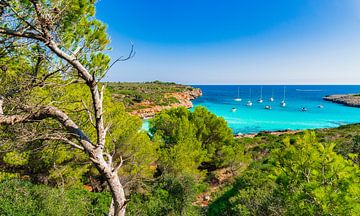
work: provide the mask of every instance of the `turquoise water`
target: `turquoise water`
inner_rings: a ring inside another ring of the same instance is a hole
[[[244,86],[222,85],[194,85],[194,87],[202,88],[203,96],[193,101],[194,106],[204,106],[217,115],[223,117],[228,123],[235,133],[254,133],[265,130],[304,129],[326,128],[335,127],[346,124],[360,122],[360,108],[348,107],[330,102],[324,101],[323,97],[330,94],[360,93],[360,86],[356,85],[348,86],[294,86],[286,86],[286,108],[282,108],[279,104],[283,97],[283,92],[284,86],[262,86],[263,97],[264,103],[258,103],[257,101],[260,96],[261,86]],[[250,88],[251,90],[251,99],[253,103],[252,107],[245,106],[250,97]],[[238,88],[242,99],[241,102],[234,101],[238,94]],[[273,91],[275,102],[268,102],[271,96]],[[272,110],[264,109],[265,105],[270,105]],[[301,107],[307,107],[306,113],[301,111]],[[232,108],[237,108],[236,112],[232,112]],[[324,108],[317,108],[322,104]]]

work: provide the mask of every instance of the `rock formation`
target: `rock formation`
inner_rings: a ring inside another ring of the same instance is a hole
[[[146,118],[150,118],[154,116],[157,113],[165,109],[180,107],[182,106],[188,108],[192,108],[193,106],[192,102],[191,101],[201,96],[203,92],[199,89],[195,88],[196,89],[192,89],[182,92],[167,93],[164,97],[173,97],[175,98],[179,101],[170,105],[164,106],[155,105],[153,106],[147,101],[143,102],[137,105],[140,106],[146,106],[146,108],[138,109],[131,111],[131,114],[136,115],[143,119]]]
[[[340,94],[336,95],[329,95],[324,97],[323,99],[327,101],[330,101],[336,103],[342,104],[346,106],[356,107],[360,107],[360,94]]]

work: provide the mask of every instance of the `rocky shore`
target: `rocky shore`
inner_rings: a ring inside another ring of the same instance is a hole
[[[237,134],[233,136],[236,138],[253,138],[260,134],[269,134],[273,135],[278,136],[285,134],[296,134],[301,132],[304,130],[293,130],[288,129],[284,130],[268,131],[262,131],[258,133],[250,134]]]
[[[360,94],[339,94],[335,95],[329,95],[324,97],[323,99],[327,101],[330,101],[335,103],[342,104],[346,106],[356,107],[360,107]]]
[[[141,105],[146,106],[150,106],[150,107],[135,110],[131,111],[131,114],[134,115],[138,116],[143,119],[148,118],[155,116],[155,114],[165,109],[180,107],[192,108],[193,107],[192,100],[196,99],[202,95],[202,93],[201,89],[194,88],[183,92],[176,92],[165,95],[165,97],[173,97],[177,99],[179,101],[176,103],[174,103],[170,105],[164,106],[160,106],[158,105],[152,106],[146,102],[142,103],[144,104],[138,104]]]

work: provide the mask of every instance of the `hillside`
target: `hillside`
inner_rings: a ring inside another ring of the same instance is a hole
[[[190,86],[167,82],[154,81],[152,82],[137,83],[129,82],[108,82],[106,84],[113,98],[119,102],[123,102],[128,112],[143,118],[153,117],[158,112],[165,109],[183,106],[190,109],[193,106],[191,100],[192,100],[202,95],[201,90]]]

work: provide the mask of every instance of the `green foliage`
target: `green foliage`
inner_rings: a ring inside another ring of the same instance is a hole
[[[360,171],[359,167],[350,160],[348,160],[337,154],[334,150],[335,145],[330,143],[324,144],[318,143],[315,137],[315,133],[306,133],[302,136],[298,135],[293,138],[285,136],[283,145],[273,148],[271,152],[260,160],[251,164],[239,177],[235,184],[229,189],[219,194],[217,199],[209,206],[209,215],[358,215],[360,212]]]
[[[91,169],[91,163],[85,153],[68,145],[64,145],[60,141],[42,140],[36,140],[36,136],[33,141],[23,141],[15,137],[24,130],[32,135],[37,133],[48,134],[52,134],[59,126],[55,120],[48,119],[36,124],[36,129],[32,124],[4,128],[0,134],[0,140],[7,140],[8,144],[0,145],[0,150],[6,153],[0,153],[0,162],[4,162],[3,171],[20,172],[28,174],[33,181],[69,187],[72,186],[79,186],[88,182],[87,178],[89,174],[93,176],[98,176],[98,171]],[[144,179],[152,178],[154,171],[150,164],[156,161],[158,157],[157,149],[159,144],[151,141],[148,135],[144,132],[140,132],[141,126],[141,120],[137,117],[129,115],[121,103],[114,102],[108,91],[105,91],[103,100],[105,121],[110,123],[108,134],[106,141],[106,147],[109,152],[114,152],[113,160],[119,163],[121,155],[125,161],[120,173],[125,181],[131,181],[135,184]],[[69,115],[82,129],[91,139],[96,139],[96,132],[94,127],[89,122],[88,112],[83,108],[92,106],[90,98],[90,93],[84,90],[84,84],[65,85],[62,89],[46,87],[33,89],[31,93],[31,97],[34,103],[50,103],[57,100],[63,110],[69,111]],[[31,173],[26,171],[32,169]]]
[[[9,152],[5,154],[4,159],[3,157],[4,162],[10,165],[25,165],[28,161],[29,156],[28,152],[24,152],[20,153],[15,151],[11,152]]]
[[[265,162],[264,164],[255,162],[251,164],[245,172],[237,179],[235,183],[223,189],[224,190],[217,195],[217,199],[214,200],[209,207],[208,211],[208,215],[214,216],[221,215],[272,215],[276,213],[281,216],[281,210],[277,204],[276,198],[274,200],[272,194],[275,187],[274,179],[269,177],[269,172],[271,172],[271,168]]]
[[[136,194],[132,196],[127,209],[127,215],[134,215],[162,216],[188,215],[186,216],[195,215],[199,215],[200,209],[192,205],[192,202],[199,191],[198,190],[196,182],[191,176],[185,176],[179,179],[171,176],[165,176],[158,181],[150,192],[143,194]]]
[[[217,168],[223,166],[227,166],[231,163],[234,164],[234,159],[240,159],[239,164],[243,158],[244,150],[234,139],[232,132],[223,118],[218,117],[211,113],[203,107],[196,107],[194,111],[191,112],[184,108],[179,108],[163,111],[150,121],[150,132],[155,135],[160,136],[164,143],[163,148],[165,152],[171,152],[175,148],[180,149],[175,151],[182,156],[183,160],[178,163],[174,162],[178,165],[185,163],[188,159],[184,156],[187,144],[189,147],[187,155],[192,156],[196,155],[197,160],[193,160],[200,166],[200,164],[206,168]],[[238,154],[236,158],[229,158],[236,154]],[[171,156],[175,162],[176,156]],[[199,157],[200,155],[204,155],[204,157]],[[183,150],[180,154],[180,150]]]
[[[31,184],[30,182],[15,179],[11,180],[0,181],[0,191],[1,189],[0,198],[0,215],[29,215],[27,216],[36,215],[52,216],[65,215],[105,215],[108,211],[108,207],[111,201],[111,196],[107,193],[93,193],[79,189],[70,189],[64,190],[56,188],[52,188],[45,186]]]
[[[306,134],[302,137],[297,139],[295,145],[290,145],[289,140],[285,141],[286,148],[284,150],[274,151],[276,167],[277,181],[280,187],[282,195],[285,197],[285,201],[288,205],[287,214],[301,213],[306,214],[313,214],[321,212],[325,215],[356,215],[360,213],[360,204],[358,201],[360,197],[360,169],[351,160],[345,160],[342,156],[338,155],[333,151],[335,144],[330,144],[325,146],[316,142],[314,133],[310,134]]]
[[[115,99],[116,101],[124,103],[125,106],[128,112],[129,111],[152,107],[157,106],[167,106],[179,103],[178,99],[170,95],[174,93],[178,93],[195,90],[191,87],[173,83],[162,82],[158,81],[153,82],[137,83],[130,83],[120,82],[116,83],[114,82],[110,82],[106,83],[109,89],[111,94]]]

